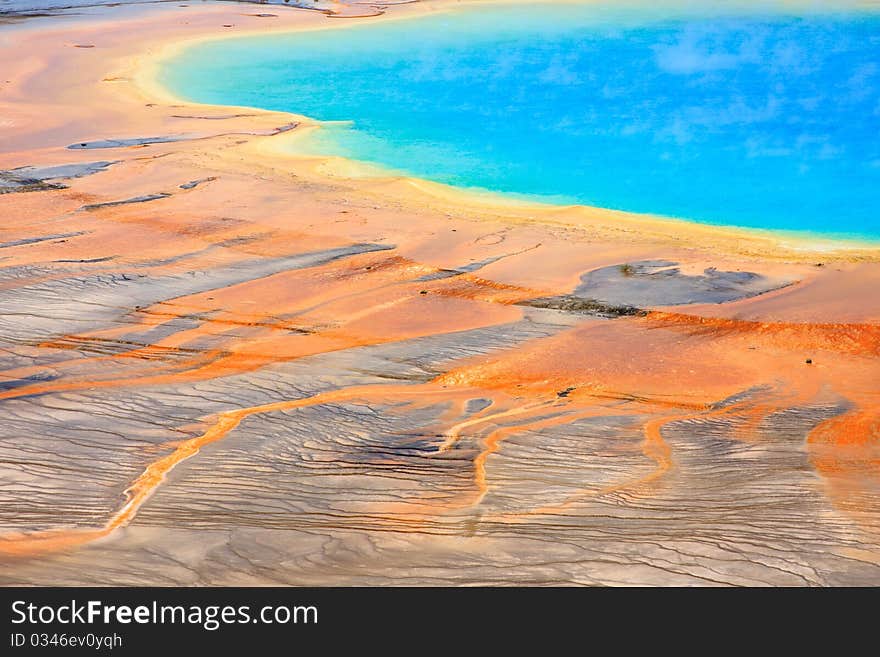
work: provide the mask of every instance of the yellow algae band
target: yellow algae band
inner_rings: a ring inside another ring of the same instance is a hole
[[[436,67],[446,45],[418,45],[412,33],[424,32],[429,43],[452,31],[446,57],[457,67],[456,53],[480,48],[486,31],[463,28],[462,36],[446,27],[451,19],[443,14],[426,20],[379,22],[376,26],[361,23],[359,29],[346,31],[347,40],[325,39],[320,31],[265,39],[237,39],[190,48],[174,65],[165,67],[163,78],[192,96],[213,101],[291,109],[321,117],[354,119],[354,125],[342,129],[336,121],[318,122],[273,143],[273,148],[295,148],[299,155],[332,153],[336,156],[317,155],[310,160],[324,174],[343,178],[373,176],[377,183],[407,182],[425,188],[403,171],[415,171],[426,177],[453,182],[466,198],[496,206],[517,205],[517,200],[483,191],[482,187],[526,192],[522,205],[540,212],[533,200],[544,185],[568,206],[585,200],[610,207],[628,207],[649,221],[665,207],[665,214],[762,230],[772,227],[771,240],[807,244],[813,251],[840,248],[876,248],[869,241],[874,219],[869,210],[874,199],[861,200],[873,168],[853,157],[831,166],[820,162],[835,157],[827,147],[819,154],[802,145],[786,160],[784,147],[793,136],[775,119],[750,119],[743,111],[731,122],[735,108],[715,107],[704,98],[684,92],[695,84],[665,91],[707,70],[716,77],[733,68],[738,76],[754,76],[752,87],[762,88],[774,82],[772,70],[755,70],[737,62],[753,62],[761,53],[749,55],[714,51],[706,24],[714,13],[691,8],[685,13],[702,32],[700,42],[649,21],[630,37],[635,43],[648,29],[652,39],[646,57],[635,57],[635,63],[656,57],[656,70],[630,81],[644,87],[646,98],[637,98],[625,105],[672,103],[669,108],[636,117],[646,126],[641,130],[668,151],[658,163],[649,143],[641,146],[629,136],[639,125],[615,124],[615,107],[595,106],[594,113],[607,117],[609,125],[580,125],[577,111],[557,102],[558,119],[586,131],[617,130],[621,134],[611,146],[600,140],[570,142],[575,138],[568,135],[563,143],[582,153],[608,153],[599,167],[588,158],[573,159],[571,153],[555,158],[552,126],[523,122],[511,111],[501,124],[510,124],[516,138],[493,138],[477,122],[452,112],[438,112],[436,117],[422,107],[419,84],[430,90],[461,87],[462,96],[471,97],[474,91]],[[812,34],[836,29],[846,33],[841,40],[871,28],[870,14],[817,15],[803,28],[791,28],[786,18],[793,9],[780,6],[778,14],[764,9],[759,20],[742,7],[731,13],[739,21],[753,21],[763,32],[763,40],[781,46],[800,38],[807,47]],[[724,125],[744,123],[745,128],[716,131],[729,136],[715,139],[688,123],[688,147],[679,158],[664,131],[683,116],[698,111],[707,116],[716,115]],[[523,16],[557,26],[538,9],[509,7],[456,13],[456,26],[496,16],[500,31],[517,30]],[[596,20],[600,26],[621,24],[623,30],[638,14],[599,4],[565,9],[587,29]],[[861,112],[854,113],[852,122],[845,116],[825,118],[834,126],[853,125],[837,136],[838,151],[850,151],[843,142],[865,143],[858,135]],[[376,57],[379,71],[393,65],[399,68],[398,92],[370,94],[370,89],[386,86],[366,63]],[[750,128],[758,132],[777,130],[777,148],[745,146]],[[823,62],[822,72],[799,83],[812,89],[824,74],[837,78],[833,61]],[[716,29],[726,30],[731,41],[745,38],[725,12]],[[493,140],[486,148],[500,153],[498,161],[478,159],[480,135]],[[618,45],[610,58],[620,63],[640,53]],[[761,104],[760,94],[743,99],[739,88],[729,91],[745,105]],[[529,68],[512,81],[491,78],[492,85],[525,83]],[[574,108],[600,94],[589,94],[587,98],[565,98]],[[322,97],[321,77],[330,76],[335,82]],[[846,50],[855,69],[864,53]],[[506,144],[514,144],[519,157],[504,158]],[[795,88],[781,91],[784,103],[801,92]],[[394,130],[406,135],[426,125],[416,137],[393,138]],[[608,41],[601,30],[589,33],[598,44]],[[403,41],[399,54],[383,44],[396,40]],[[686,164],[696,149],[704,149],[696,165]],[[605,79],[595,61],[586,73]],[[802,144],[823,141],[818,136],[801,135]],[[543,135],[540,149],[531,145],[535,134]],[[351,163],[350,157],[388,164]],[[522,110],[543,116],[540,105]],[[529,168],[551,172],[538,175],[519,170]],[[678,104],[661,94],[681,94]],[[381,109],[410,106],[408,113]],[[514,55],[526,60],[530,51],[515,51]],[[450,105],[455,100],[442,95],[441,105]],[[432,73],[439,76],[437,81],[421,82]],[[671,10],[663,15],[668,21],[679,14]],[[224,68],[225,75],[216,75],[212,66]],[[487,95],[478,102],[492,104],[492,95]],[[631,176],[638,184],[617,182]],[[848,167],[846,177],[833,171]],[[440,187],[440,192],[447,195],[456,190]],[[474,122],[477,136],[467,133]],[[576,80],[577,71],[568,71],[568,76]],[[677,230],[671,221],[664,230]],[[466,53],[460,66],[467,68]],[[481,170],[502,173],[482,175]],[[727,153],[722,159],[710,154]]]

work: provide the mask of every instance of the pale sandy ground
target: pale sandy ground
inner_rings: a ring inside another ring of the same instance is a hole
[[[720,229],[593,209],[541,207],[468,196],[438,185],[401,178],[349,178],[349,162],[288,155],[284,148],[311,124],[305,118],[251,109],[192,105],[167,96],[150,81],[157,65],[184,41],[248,32],[333,28],[327,38],[343,38],[347,23],[318,12],[252,5],[166,3],[105,8],[0,24],[0,170],[37,167],[1,175],[0,257],[0,582],[36,584],[880,584],[880,252],[878,248]],[[449,9],[446,3],[392,6],[377,21]],[[152,144],[70,149],[93,141],[159,138]],[[101,162],[89,171],[45,168]]]

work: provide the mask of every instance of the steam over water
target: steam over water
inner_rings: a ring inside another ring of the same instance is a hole
[[[197,101],[292,111],[323,120],[352,122],[323,130],[303,146],[311,152],[342,155],[454,185],[722,224],[880,237],[876,190],[880,188],[880,62],[880,19],[871,14],[729,15],[684,14],[659,18],[644,11],[611,10],[590,4],[582,7],[504,7],[376,25],[367,23],[346,30],[215,42],[188,50],[165,74],[171,88]]]

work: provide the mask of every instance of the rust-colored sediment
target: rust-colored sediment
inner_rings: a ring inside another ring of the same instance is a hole
[[[793,440],[817,485],[799,482],[803,498],[821,488],[823,509],[801,522],[813,526],[834,518],[819,544],[845,525],[850,542],[835,551],[869,563],[879,553],[876,493],[880,479],[880,266],[880,251],[868,245],[821,246],[585,208],[503,205],[410,179],[341,178],[332,161],[283,155],[284,142],[309,125],[306,119],[278,113],[193,105],[165,96],[148,81],[153,54],[182,39],[211,37],[234,17],[244,32],[343,26],[316,12],[283,11],[269,24],[227,6],[188,7],[186,21],[163,6],[114,15],[109,9],[74,24],[36,21],[7,32],[0,48],[8,79],[0,103],[0,168],[111,160],[117,163],[98,174],[63,181],[67,189],[0,194],[2,249],[0,332],[0,414],[41,431],[40,417],[72,408],[106,418],[101,400],[182,403],[181,418],[155,417],[132,444],[100,452],[122,473],[95,490],[125,490],[124,500],[99,499],[97,527],[73,526],[66,517],[29,519],[3,515],[0,561],[30,557],[52,569],[51,553],[83,554],[86,543],[112,547],[151,510],[200,458],[168,474],[211,444],[219,451],[249,432],[249,417],[276,421],[280,438],[302,427],[304,409],[335,404],[363,405],[423,435],[405,491],[372,485],[364,499],[343,499],[322,528],[331,534],[348,512],[351,531],[462,538],[473,543],[432,543],[424,555],[474,549],[478,522],[498,523],[528,546],[524,527],[576,521],[585,508],[604,518],[608,504],[639,505],[639,517],[689,491],[693,454],[712,439],[754,449]],[[747,270],[790,285],[731,302],[665,306],[662,296],[636,316],[529,307],[535,299],[566,299],[589,271],[649,259],[677,261],[685,273]],[[541,460],[585,423],[610,422],[597,446],[545,467]],[[199,137],[170,143],[96,151],[72,151],[65,146],[86,140],[173,134]],[[367,366],[365,352],[414,366],[389,383]],[[312,377],[330,391],[289,399],[294,374]],[[82,206],[166,192],[161,200],[85,210]],[[36,476],[16,480],[14,505],[28,504],[21,491],[46,485]],[[385,454],[368,463],[403,471],[409,462]],[[390,10],[382,20],[439,7],[422,3]],[[522,441],[537,463],[504,458]],[[344,496],[346,480],[333,482],[324,494]],[[342,250],[345,255],[307,262],[304,256]],[[666,515],[653,526],[680,533]],[[329,362],[346,362],[344,376],[326,369]],[[301,126],[273,137],[274,130],[294,120]],[[323,512],[311,508],[301,516],[310,523]],[[18,454],[2,465],[15,475]],[[97,48],[72,50],[72,43],[95,43]],[[185,191],[181,183],[206,181]],[[394,436],[370,436],[378,444]]]

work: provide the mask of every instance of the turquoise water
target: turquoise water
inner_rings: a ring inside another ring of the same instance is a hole
[[[162,71],[162,82],[178,94],[199,102],[251,106],[303,114],[320,120],[349,122],[324,128],[303,145],[312,152],[350,157],[444,183],[549,200],[663,215],[710,223],[880,239],[880,16],[867,13],[699,13],[655,14],[603,7],[554,5],[539,7],[497,7],[381,23],[364,21],[346,29],[216,41],[194,46]]]

